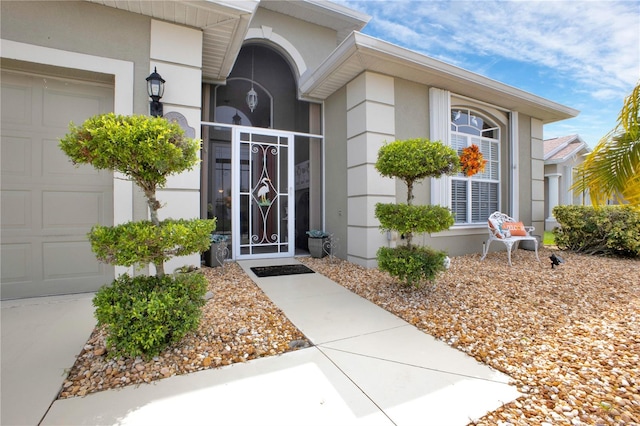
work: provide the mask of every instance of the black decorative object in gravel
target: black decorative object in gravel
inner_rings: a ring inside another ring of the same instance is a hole
[[[279,266],[251,267],[251,270],[260,278],[277,276],[288,275],[302,274],[315,273],[314,271],[307,267],[303,265],[281,265]]]

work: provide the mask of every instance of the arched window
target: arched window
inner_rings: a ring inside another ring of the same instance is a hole
[[[460,155],[464,148],[476,144],[487,162],[484,172],[468,177],[461,173],[451,178],[451,207],[457,225],[485,223],[490,214],[499,209],[500,203],[500,129],[493,122],[469,109],[461,108],[452,108],[451,113],[451,145]]]

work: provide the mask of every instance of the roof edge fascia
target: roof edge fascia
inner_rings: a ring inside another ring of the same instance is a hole
[[[249,29],[250,24],[259,4],[259,0],[241,1],[241,3],[253,6],[249,9],[241,9],[245,12],[239,15],[238,22],[235,28],[233,36],[231,38],[231,42],[227,47],[222,64],[221,65],[219,74],[217,77],[218,80],[225,80],[229,76],[241,49]],[[235,4],[236,2],[226,1],[222,3],[231,3]]]
[[[387,59],[391,58],[397,62],[411,63],[418,67],[429,68],[437,73],[441,73],[472,84],[476,84],[484,86],[491,90],[538,105],[543,108],[552,110],[563,115],[574,117],[580,114],[578,110],[558,103],[461,68],[424,55],[408,49],[362,33],[354,31],[330,54],[326,61],[302,82],[301,87],[302,92],[306,93],[314,88],[316,84],[328,77],[344,62],[352,55],[358,52],[369,53]]]
[[[206,8],[216,8],[219,12],[219,9],[215,6],[221,6],[227,9],[229,14],[254,14],[259,4],[259,0],[189,0],[183,2],[195,7]]]
[[[349,36],[342,41],[319,67],[314,70],[310,70],[301,77],[299,85],[299,89],[300,93],[305,94],[312,90],[316,84],[328,77],[344,62],[352,55],[357,52],[357,47],[355,38],[356,32],[352,32]]]
[[[343,5],[324,0],[304,0],[305,2],[318,8],[325,10],[329,13],[337,16],[344,20],[351,21],[361,29],[373,18],[369,15]]]
[[[401,60],[408,60],[419,66],[425,66],[439,72],[445,73],[474,84],[479,84],[493,90],[507,95],[516,97],[524,100],[574,117],[580,114],[578,110],[569,107],[539,96],[464,69],[399,46],[392,44],[380,39],[359,33],[358,44],[362,44],[364,48],[383,53],[388,53]],[[383,46],[388,49],[382,49]]]

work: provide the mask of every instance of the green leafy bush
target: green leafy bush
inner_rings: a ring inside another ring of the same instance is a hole
[[[445,174],[455,174],[460,168],[458,155],[456,150],[439,142],[421,138],[398,140],[384,145],[379,151],[375,167],[382,176],[398,178],[404,182],[407,187],[407,204],[395,203],[377,203],[375,209],[375,216],[380,222],[381,230],[394,230],[404,235],[407,245],[395,248],[381,247],[377,253],[378,267],[407,284],[418,287],[423,280],[433,281],[437,273],[444,270],[445,252],[435,251],[426,247],[413,247],[412,242],[414,233],[437,232],[448,229],[454,224],[453,216],[448,208],[435,205],[412,205],[414,184],[418,181],[430,177],[439,177]]]
[[[558,206],[553,209],[553,214],[560,226],[553,231],[556,243],[559,248],[588,254],[613,255],[628,257],[640,257],[640,212],[634,210],[629,206],[622,206],[605,206],[597,208],[590,206]]]
[[[438,273],[445,270],[444,260],[447,252],[434,250],[428,247],[413,247],[401,246],[396,248],[383,247],[379,248],[377,253],[378,267],[382,270],[399,279],[408,286],[412,285],[417,288],[425,281],[433,281]]]
[[[112,227],[108,227],[97,225],[92,228],[89,237],[92,249],[100,261],[123,266],[129,266],[139,263],[151,263],[158,264],[168,260],[174,256],[181,256],[208,250],[211,243],[211,233],[216,229],[216,219],[205,220],[201,219],[186,220],[182,219],[176,220],[171,219],[162,221],[158,227],[149,221],[130,222]]]
[[[456,150],[437,141],[432,141],[422,138],[394,141],[385,145],[379,150],[376,168],[383,176],[400,178],[404,181],[414,181],[423,179],[427,177],[439,177],[444,174],[448,175],[456,173],[459,169],[459,158]]]
[[[378,203],[375,207],[375,217],[381,222],[381,228],[385,230],[396,230],[402,234],[413,233],[436,232],[450,228],[454,223],[454,219],[449,209],[438,205],[423,205],[391,204]]]
[[[75,164],[90,164],[97,169],[106,169],[118,171],[128,176],[145,192],[155,190],[156,186],[163,187],[166,183],[167,176],[187,170],[191,170],[198,162],[200,141],[184,137],[184,133],[179,124],[170,122],[163,118],[138,115],[126,116],[109,113],[94,116],[88,119],[80,126],[70,125],[69,133],[60,140],[60,147]]]
[[[133,278],[125,275],[116,279],[112,286],[101,289],[94,299],[98,323],[107,326],[107,341],[114,349],[114,354],[131,356],[156,354],[167,345],[178,341],[189,331],[197,328],[207,279],[201,274],[183,274],[165,275],[164,262],[175,256],[182,256],[205,251],[211,246],[210,236],[216,226],[216,220],[185,219],[160,221],[158,211],[163,206],[156,197],[157,189],[166,186],[168,176],[193,169],[199,161],[200,140],[188,138],[180,126],[161,117],[151,117],[140,115],[126,116],[109,113],[91,117],[80,126],[70,125],[69,132],[60,141],[59,146],[74,164],[89,164],[98,169],[108,169],[122,173],[142,190],[147,201],[150,220],[128,223],[112,227],[94,226],[89,236],[92,249],[100,261],[125,266],[153,264],[157,275],[153,277],[141,276]]]
[[[112,285],[103,287],[98,291],[93,301],[96,310],[95,314],[99,325],[105,325],[108,331],[107,342],[110,356],[126,355],[133,357],[140,355],[150,358],[156,355],[167,346],[179,341],[188,333],[197,328],[201,314],[200,308],[205,304],[204,295],[207,288],[206,276],[198,272],[159,276],[141,276],[131,277],[125,274],[114,280]]]

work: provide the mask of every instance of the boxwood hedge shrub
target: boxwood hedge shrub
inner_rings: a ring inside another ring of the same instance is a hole
[[[188,333],[197,329],[202,312],[200,308],[206,303],[204,297],[207,287],[206,277],[200,271],[161,276],[141,276],[131,277],[125,274],[114,280],[111,286],[104,286],[97,293],[93,301],[96,310],[95,314],[99,326],[107,326],[107,344],[109,356],[143,356],[148,359],[160,353],[164,348],[181,340]]]
[[[418,246],[400,246],[395,248],[385,247],[380,247],[377,252],[378,267],[387,272],[409,286],[420,287],[421,283],[425,281],[434,281],[438,273],[445,270],[445,266],[444,261],[447,253],[443,251],[439,251],[428,247]]]
[[[629,206],[621,206],[604,206],[597,208],[590,206],[556,206],[553,210],[553,214],[560,226],[554,229],[554,233],[556,244],[561,249],[597,255],[613,255],[627,257],[640,257],[640,213]]]

